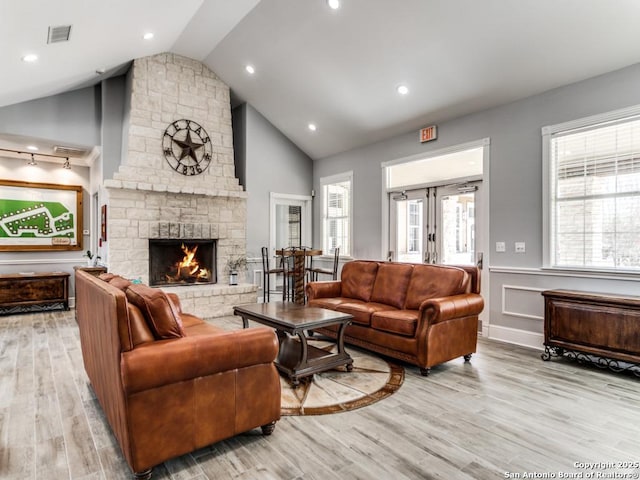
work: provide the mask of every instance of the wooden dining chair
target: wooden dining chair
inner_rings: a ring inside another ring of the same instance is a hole
[[[295,253],[297,247],[293,246],[289,246],[281,249],[281,260],[284,271],[283,301],[289,300],[293,301],[295,277]]]
[[[283,299],[284,301],[287,288],[286,278],[284,266],[281,259],[278,267],[270,268],[270,264],[269,251],[268,247],[262,247],[263,281],[263,302],[270,302],[270,281],[271,275],[276,275],[276,283],[278,274],[283,275]]]
[[[337,280],[337,275],[339,260],[339,255],[340,247],[336,247],[334,251],[334,256],[333,267],[330,269],[326,268],[314,267],[311,266],[308,270],[312,281],[318,281],[318,274],[326,275],[330,275],[333,280]]]

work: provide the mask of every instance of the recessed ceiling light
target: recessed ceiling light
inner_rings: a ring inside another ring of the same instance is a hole
[[[401,95],[407,95],[409,92],[409,90],[407,86],[405,85],[399,85],[396,90]]]
[[[152,39],[154,36],[155,35],[151,32],[148,32],[143,35],[143,39],[148,40]]]
[[[38,56],[34,54],[28,54],[24,56],[23,55],[22,60],[25,62],[30,62],[28,63],[35,62],[38,58]]]
[[[317,126],[313,123],[309,123],[308,125],[308,129],[311,131],[315,131],[317,130]]]
[[[336,8],[337,10],[340,6],[340,4],[339,0],[327,0],[327,3],[330,8],[335,10]]]
[[[40,149],[36,146],[32,145],[28,145],[26,148],[31,151],[37,151]]]
[[[255,68],[251,65],[247,65],[246,64],[245,69],[251,75],[255,73]]]

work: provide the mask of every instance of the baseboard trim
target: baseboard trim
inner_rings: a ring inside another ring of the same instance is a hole
[[[486,337],[490,339],[522,346],[533,348],[540,350],[544,350],[544,335],[542,334],[508,327],[493,325],[489,325],[488,328],[483,328],[483,334],[484,336],[486,331]]]

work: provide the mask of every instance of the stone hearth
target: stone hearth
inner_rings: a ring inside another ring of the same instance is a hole
[[[162,288],[179,295],[185,311],[207,318],[231,314],[233,305],[257,301],[257,287],[251,284],[228,285],[225,266],[230,256],[244,255],[246,250],[246,194],[235,177],[229,89],[214,73],[201,63],[175,54],[167,53],[135,60],[128,78],[130,106],[124,142],[127,151],[114,178],[104,180],[103,199],[107,199],[107,219],[108,237],[100,252],[110,271],[131,278],[138,278],[145,283],[149,283],[149,238],[166,238],[217,239],[217,284],[212,284]],[[163,133],[169,124],[182,119],[194,120],[205,129],[213,145],[210,166],[202,174],[187,176],[176,172],[164,158],[162,146]]]

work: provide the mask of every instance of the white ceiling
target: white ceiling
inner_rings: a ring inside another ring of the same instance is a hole
[[[316,159],[381,140],[425,126],[501,104],[640,62],[637,34],[640,17],[640,0],[395,0],[343,0],[340,10],[330,10],[324,0],[23,0],[1,0],[0,5],[0,107],[92,84],[135,58],[170,50],[203,61],[230,86],[235,98],[248,102],[312,158]],[[72,24],[70,42],[46,45],[48,26]],[[21,57],[30,51],[40,56],[35,64],[22,63]],[[407,96],[399,96],[394,89],[403,82],[411,89]],[[155,32],[154,40],[144,41],[141,37],[146,30]],[[249,62],[257,71],[252,77],[243,70]],[[306,129],[309,121],[318,125],[316,133]]]

